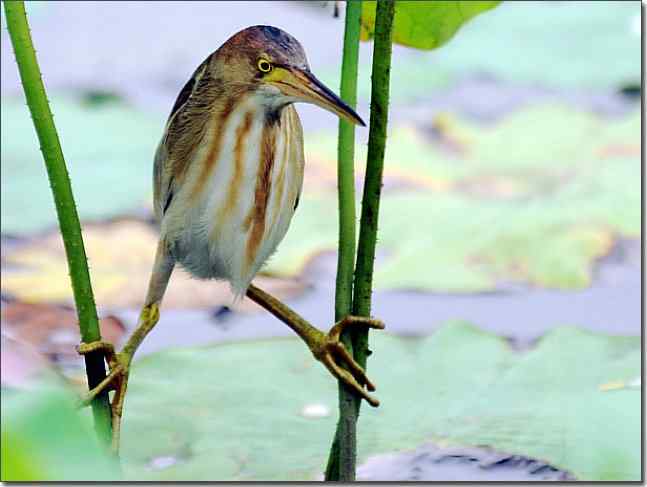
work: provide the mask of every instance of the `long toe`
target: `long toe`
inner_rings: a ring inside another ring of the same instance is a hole
[[[332,357],[328,355],[324,358],[324,363],[333,375],[361,397],[365,399],[371,406],[376,407],[380,404],[378,400],[370,395],[366,391],[348,371],[342,368],[336,363]]]
[[[367,317],[348,315],[335,324],[331,329],[329,333],[329,337],[334,340],[338,340],[342,332],[347,328],[351,326],[362,326],[374,329],[381,330],[385,328],[385,324],[381,320]]]
[[[356,362],[340,341],[336,346],[335,351],[340,360],[344,363],[355,378],[361,385],[365,385],[369,391],[375,391],[375,387],[366,374],[364,369]]]
[[[115,352],[113,344],[103,341],[95,341],[87,343],[83,342],[76,347],[76,351],[81,355],[85,355],[93,352],[100,351],[107,355],[114,355]]]

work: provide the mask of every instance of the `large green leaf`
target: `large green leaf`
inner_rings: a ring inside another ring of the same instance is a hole
[[[20,392],[6,390],[2,390],[2,481],[99,481],[114,480],[118,478],[117,468],[100,445],[87,417],[82,417],[74,406],[74,396],[59,383],[49,381],[32,385],[33,389]]]
[[[501,1],[470,1],[437,0],[433,1],[398,1],[395,5],[395,13],[393,31],[393,42],[412,47],[424,49],[435,49],[450,40],[462,25],[477,15],[493,8],[498,5]],[[365,1],[362,6],[361,27],[361,40],[367,40],[373,37],[375,26],[376,1]]]
[[[376,380],[382,405],[377,409],[363,408],[359,438],[360,464],[370,455],[410,448],[430,439],[444,444],[485,445],[508,452],[541,459],[584,480],[636,480],[640,478],[640,389],[624,386],[640,375],[640,339],[604,336],[572,328],[558,328],[540,340],[535,349],[522,353],[511,350],[505,340],[463,323],[452,323],[425,339],[403,339],[375,333],[372,338],[371,376]],[[126,404],[122,451],[125,478],[134,480],[314,480],[323,467],[336,418],[336,385],[324,368],[315,362],[303,344],[295,339],[219,346],[195,350],[175,350],[152,355],[135,363]],[[333,413],[323,417],[302,414],[313,403]],[[614,390],[608,390],[607,383],[617,384]]]

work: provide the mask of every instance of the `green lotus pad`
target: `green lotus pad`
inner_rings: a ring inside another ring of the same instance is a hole
[[[369,372],[378,385],[380,408],[363,407],[358,433],[360,464],[372,455],[413,448],[429,439],[441,445],[480,445],[541,460],[575,475],[579,480],[636,480],[640,478],[640,390],[635,383],[640,376],[640,340],[636,337],[606,336],[568,327],[554,329],[540,340],[532,350],[521,352],[510,349],[506,340],[462,322],[452,322],[426,338],[397,338],[384,333],[372,333]],[[322,470],[336,422],[337,385],[297,338],[162,351],[134,362],[126,405],[122,435],[122,466],[126,480],[315,480]],[[33,451],[45,454],[45,465],[54,459],[62,465],[55,478],[79,478],[78,472],[71,476],[69,467],[79,458],[69,450],[81,443],[63,449],[51,447],[58,437],[58,421],[43,422],[42,411],[53,402],[24,400],[34,392],[3,395],[3,427]],[[85,430],[90,431],[90,413],[86,410],[83,415]],[[85,439],[90,452],[97,450]],[[307,410],[324,412],[308,415]]]
[[[360,463],[370,455],[414,447],[426,440],[469,445],[483,445],[544,460],[585,480],[635,480],[640,478],[640,390],[627,388],[602,392],[606,383],[631,380],[640,376],[640,342],[639,338],[609,337],[571,328],[556,329],[541,340],[535,349],[524,353],[511,351],[505,340],[464,323],[451,323],[426,339],[403,339],[373,332],[370,374],[378,385],[379,409],[364,406],[359,426]],[[174,350],[150,356],[136,363],[127,402],[123,438],[123,457],[126,478],[154,480],[314,480],[322,470],[336,421],[336,385],[324,368],[314,360],[300,341],[287,339],[256,343],[234,344],[194,350]],[[307,418],[300,414],[309,404],[322,404],[333,413],[326,418]],[[177,463],[158,471],[147,470],[156,458],[174,458]]]
[[[498,5],[500,1],[401,1],[395,4],[395,12],[393,28],[393,42],[404,45],[424,49],[434,49],[440,47],[454,35],[463,24],[475,16]],[[376,2],[366,2],[362,5],[361,32],[362,41],[374,37],[376,10]]]

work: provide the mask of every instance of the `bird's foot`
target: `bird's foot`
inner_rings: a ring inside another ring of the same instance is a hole
[[[122,352],[116,353],[112,344],[101,341],[86,343],[81,343],[76,349],[81,356],[92,352],[99,351],[103,353],[109,368],[109,372],[106,378],[84,395],[81,399],[79,405],[81,407],[89,405],[94,398],[102,392],[114,390],[115,394],[110,404],[111,408],[112,438],[112,450],[118,454],[119,446],[120,430],[123,407],[127,386],[130,363],[132,359],[132,355]]]
[[[364,370],[353,358],[340,341],[341,334],[348,326],[363,326],[375,329],[384,329],[384,323],[379,320],[364,317],[348,316],[335,324],[327,334],[322,333],[314,337],[311,349],[315,357],[326,366],[333,376],[345,384],[367,401],[370,405],[375,407],[379,406],[379,401],[366,392],[364,385],[370,391],[375,391],[375,386],[368,378]]]

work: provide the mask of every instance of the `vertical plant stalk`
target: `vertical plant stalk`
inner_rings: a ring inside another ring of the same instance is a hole
[[[339,217],[339,234],[335,305],[335,321],[341,320],[352,312],[352,291],[356,244],[356,223],[354,174],[355,125],[340,118],[339,123],[337,156]],[[340,96],[352,108],[356,108],[361,4],[361,0],[347,2],[346,14]]]
[[[7,25],[26,98],[40,144],[54,198],[60,229],[64,244],[77,312],[82,340],[87,343],[101,339],[98,320],[79,220],[68,174],[60,143],[47,98],[31,37],[23,1],[5,1],[4,5]],[[107,391],[97,396],[92,405],[95,427],[100,438],[106,445],[110,445],[111,431],[110,408]],[[85,363],[89,387],[93,388],[105,378],[106,374],[103,357],[99,352],[85,355]]]
[[[335,321],[339,321],[352,313],[352,292],[356,245],[356,225],[354,164],[355,126],[347,121],[339,119],[337,164],[338,182],[339,231],[338,253],[335,300]],[[345,26],[341,78],[340,96],[352,108],[356,108],[361,6],[361,0],[353,0],[346,3],[345,16]],[[339,480],[339,450],[338,435],[336,431],[326,470],[326,480]],[[349,420],[348,415],[344,415],[341,411],[353,409],[353,398],[340,382],[339,394],[340,424],[336,427],[339,431],[341,422]],[[348,332],[344,332],[341,337],[342,342],[352,354],[352,339]]]
[[[395,0],[378,0],[376,14],[372,74],[371,107],[367,165],[362,202],[362,210],[353,293],[353,315],[370,317],[373,271],[377,234],[379,208],[387,130],[392,44],[392,31]],[[329,463],[330,480],[350,481],[355,480],[356,460],[356,424],[359,413],[361,399],[345,389],[341,393],[350,397],[348,402],[340,398],[341,416]],[[368,342],[368,330],[354,330],[352,336],[352,349],[355,360],[365,369],[369,353]],[[336,467],[334,457],[335,453],[338,458]]]

